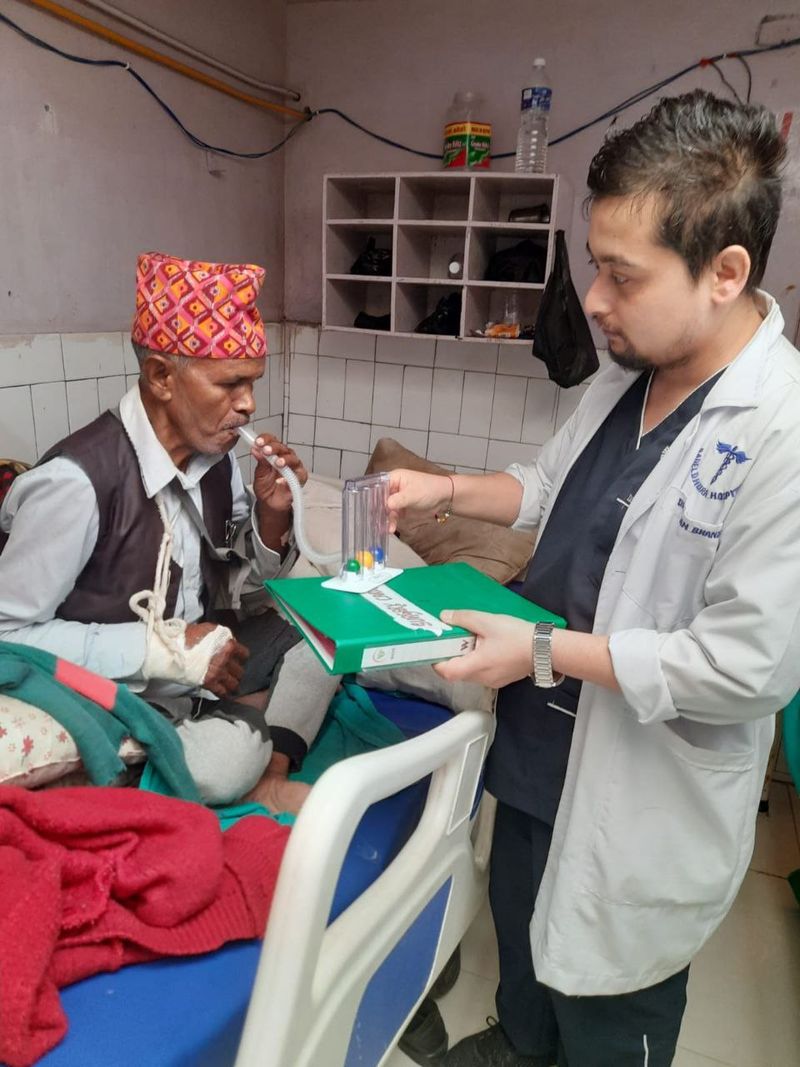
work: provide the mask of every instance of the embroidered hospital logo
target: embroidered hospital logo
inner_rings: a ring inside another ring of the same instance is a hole
[[[693,461],[690,474],[693,485],[697,492],[705,498],[715,500],[725,500],[736,495],[741,484],[725,489],[711,489],[722,478],[731,467],[736,468],[751,460],[744,450],[735,445],[719,441],[716,445],[716,456],[712,453],[714,460],[713,474],[708,463],[703,464],[704,448],[699,449]],[[705,468],[705,473],[711,474],[706,485],[701,474],[701,467]]]
[[[725,456],[717,471],[711,480],[712,486],[734,460],[737,465],[746,462],[750,459],[743,450],[739,450],[734,446],[718,441],[716,447],[717,452]]]

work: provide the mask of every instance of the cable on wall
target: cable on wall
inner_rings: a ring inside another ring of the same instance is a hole
[[[308,120],[305,114],[301,113],[302,119],[292,126],[284,137],[268,149],[251,152],[242,152],[210,144],[190,131],[173,110],[141,75],[127,63],[116,59],[98,60],[74,55],[46,42],[25,30],[4,14],[0,12],[0,23],[5,24],[31,43],[55,55],[78,64],[97,67],[122,69],[127,73],[153,98],[158,105],[196,147],[230,157],[249,159],[260,159],[275,153],[285,145]]]
[[[433,153],[412,148],[369,129],[342,111],[336,108],[322,108],[317,110],[311,109],[308,116],[312,119],[320,115],[333,114],[355,128],[376,140],[409,153],[425,158],[441,160],[441,152]],[[491,158],[501,158],[496,155]]]
[[[298,118],[283,139],[264,151],[241,152],[210,144],[191,132],[173,110],[141,75],[127,63],[114,59],[100,60],[72,55],[25,30],[5,14],[0,13],[0,20],[31,43],[72,62],[92,66],[121,68],[132,76],[191,141],[198,147],[234,158],[259,159],[277,152],[305,125],[320,115],[331,114],[368,136],[382,143],[422,158],[440,160],[440,154],[416,149],[371,130],[338,108],[305,109],[301,111],[259,100],[258,106]],[[772,45],[728,52],[703,58],[644,88],[592,119],[549,141],[551,147],[561,143],[602,122],[611,119],[694,70],[712,65],[738,100],[740,96],[716,64],[732,58],[743,65],[748,77],[746,100],[750,101],[752,89],[752,73],[747,57],[789,49],[800,45],[800,36]],[[226,85],[223,91],[245,102],[258,101]],[[37,6],[48,9],[60,7],[49,0],[27,0]],[[206,85],[216,82],[192,68],[185,68]],[[492,154],[493,159],[512,158],[515,151]],[[138,49],[150,56],[151,50],[131,42]]]
[[[746,72],[748,81],[747,88],[746,99],[747,104],[751,102],[752,86],[752,71],[748,62],[741,54],[736,54],[733,58],[737,59],[743,66]]]

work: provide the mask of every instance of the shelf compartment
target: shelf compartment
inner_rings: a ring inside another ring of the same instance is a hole
[[[329,219],[327,222],[327,227],[340,230],[347,230],[364,232],[365,230],[372,233],[391,233],[394,223],[392,219]]]
[[[326,184],[326,218],[333,220],[355,219],[360,220],[390,220],[394,218],[394,211],[396,179],[392,176],[328,176]]]
[[[553,218],[553,199],[554,177],[547,175],[510,175],[487,175],[476,182],[473,205],[472,218],[475,222],[484,222],[507,223],[510,211],[519,208],[532,207],[544,204],[549,207],[551,223]]]
[[[448,264],[453,255],[459,255],[463,266],[465,253],[466,235],[466,223],[433,223],[419,224],[413,223],[398,224],[397,240],[396,272],[399,277],[449,281],[458,285],[461,279],[448,279]]]
[[[335,273],[330,273],[326,276],[329,281],[357,281],[369,284],[377,283],[386,285],[391,283],[391,278],[387,276],[361,275],[354,275],[350,273],[345,273],[341,274]]]
[[[449,287],[453,289],[461,287],[463,283],[460,279],[451,280],[446,278],[434,279],[424,277],[408,276],[401,276],[396,279],[397,283],[404,284],[427,285],[442,287]]]
[[[527,340],[474,338],[468,331],[502,319],[510,295],[516,298],[524,324],[535,321],[547,272],[551,266],[555,231],[563,211],[557,176],[484,172],[419,171],[396,174],[333,174],[324,179],[324,325],[335,330],[354,330],[354,320],[361,310],[373,316],[389,315],[390,332],[403,336],[420,336],[415,329],[448,293],[460,292],[463,306],[458,330],[436,336],[458,337],[478,343],[531,344]],[[531,240],[543,254],[537,281],[525,283],[486,281],[486,269],[493,255],[524,240]],[[378,247],[392,250],[392,273],[380,276],[350,274],[352,266],[366,248],[369,238],[374,236]],[[510,222],[507,215],[516,208],[541,206],[550,209],[548,222]],[[446,270],[453,254],[460,254],[464,261],[463,278],[451,279]]]
[[[448,285],[410,282],[398,282],[396,286],[394,323],[393,328],[397,333],[416,334],[419,323],[434,311],[439,301],[450,293],[461,292],[463,301],[463,288],[460,284]],[[463,305],[462,314],[458,332],[437,335],[421,334],[421,336],[440,336],[453,337],[460,336],[463,319]]]
[[[517,289],[525,291],[537,291],[542,292],[545,288],[545,283],[529,283],[486,281],[466,281],[466,285],[473,288],[502,289]],[[408,279],[416,281],[420,279]]]
[[[329,227],[326,237],[326,262],[325,266],[327,274],[345,275],[350,274],[351,268],[359,256],[366,248],[370,237],[375,237],[377,247],[392,250],[392,226],[367,228],[344,226]],[[384,279],[391,275],[377,276]]]
[[[400,182],[398,200],[398,217],[409,220],[453,220],[466,221],[469,211],[471,176],[464,174],[442,174],[416,177],[406,177]]]
[[[325,304],[322,325],[327,326],[353,328],[355,319],[359,312],[365,312],[370,315],[379,316],[391,314],[391,282],[386,279],[364,279],[350,276],[340,277],[327,276],[325,282]]]
[[[509,285],[494,287],[490,285],[472,285],[465,287],[464,328],[464,338],[474,337],[474,330],[484,330],[489,322],[503,322],[510,300],[515,300],[519,322],[524,326],[532,326],[535,322],[542,294],[542,287],[524,287]],[[529,338],[526,343],[532,343]],[[503,338],[495,340],[507,340]]]
[[[546,223],[489,222],[483,221],[472,221],[469,227],[475,232],[490,232],[503,235],[516,236],[520,239],[531,235],[540,234],[547,238],[552,228],[550,224]]]
[[[543,284],[546,276],[549,230],[521,234],[517,232],[511,233],[504,233],[492,230],[471,229],[465,275],[466,280],[472,282],[486,282],[486,273],[490,260],[498,252],[513,248],[524,240],[529,240],[541,250],[539,261],[539,271],[528,284]]]

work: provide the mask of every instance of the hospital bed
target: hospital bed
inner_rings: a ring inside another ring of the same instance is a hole
[[[61,992],[70,1027],[64,1042],[39,1061],[43,1067],[312,1067],[376,1067],[385,1062],[413,1012],[467,930],[485,895],[493,813],[490,798],[480,799],[483,762],[495,727],[491,715],[473,710],[453,716],[438,706],[372,691],[374,704],[401,728],[408,740],[391,748],[356,756],[328,769],[314,787],[293,828],[284,858],[263,943],[241,941],[201,957],[148,963],[89,978]]]

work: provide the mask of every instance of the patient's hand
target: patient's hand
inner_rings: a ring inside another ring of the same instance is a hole
[[[253,490],[259,504],[259,509],[267,509],[273,512],[288,513],[292,506],[292,496],[287,482],[281,475],[281,469],[290,468],[297,477],[300,485],[304,485],[309,475],[302,461],[293,450],[269,433],[262,433],[258,438],[251,451],[257,462],[253,483]],[[277,457],[277,467],[267,460],[267,455]]]
[[[243,674],[245,662],[249,655],[248,648],[231,638],[211,659],[202,686],[219,697],[230,695],[237,690]],[[191,648],[197,644],[209,633],[218,627],[212,623],[196,623],[187,625],[184,638],[186,649]]]

